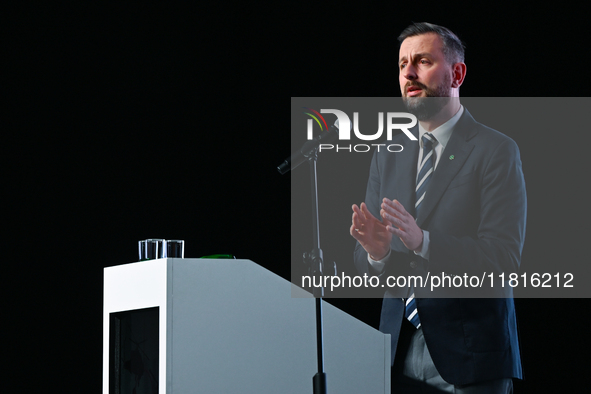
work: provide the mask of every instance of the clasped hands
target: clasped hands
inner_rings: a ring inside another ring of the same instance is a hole
[[[380,216],[383,217],[381,221],[370,213],[365,203],[361,203],[359,208],[355,203],[353,206],[352,225],[350,229],[350,233],[369,254],[373,260],[380,260],[387,256],[390,249],[390,244],[393,235],[398,236],[406,247],[410,250],[418,252],[421,250],[423,241],[423,232],[417,225],[415,220],[397,200],[391,200],[384,198],[381,205]]]

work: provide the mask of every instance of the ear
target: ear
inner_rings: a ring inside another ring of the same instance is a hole
[[[466,67],[465,63],[455,63],[452,67],[452,88],[459,88],[462,84],[464,80],[466,73]]]

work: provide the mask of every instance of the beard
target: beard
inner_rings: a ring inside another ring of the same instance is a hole
[[[402,97],[405,108],[406,107],[407,111],[416,116],[419,121],[422,121],[430,119],[439,113],[449,102],[451,98],[451,75],[446,74],[445,80],[439,85],[432,89],[419,82],[409,82],[406,87],[411,86],[419,87],[424,92],[426,97]]]

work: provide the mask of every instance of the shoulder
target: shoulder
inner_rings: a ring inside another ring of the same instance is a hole
[[[466,108],[464,113],[458,122],[456,131],[468,142],[475,145],[476,148],[483,153],[487,152],[491,154],[499,153],[510,154],[519,156],[519,149],[517,144],[512,138],[501,132],[485,125],[475,120]]]

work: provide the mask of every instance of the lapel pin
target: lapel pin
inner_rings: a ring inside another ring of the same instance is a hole
[[[449,160],[454,160],[455,156],[454,155],[450,155],[449,158]]]

